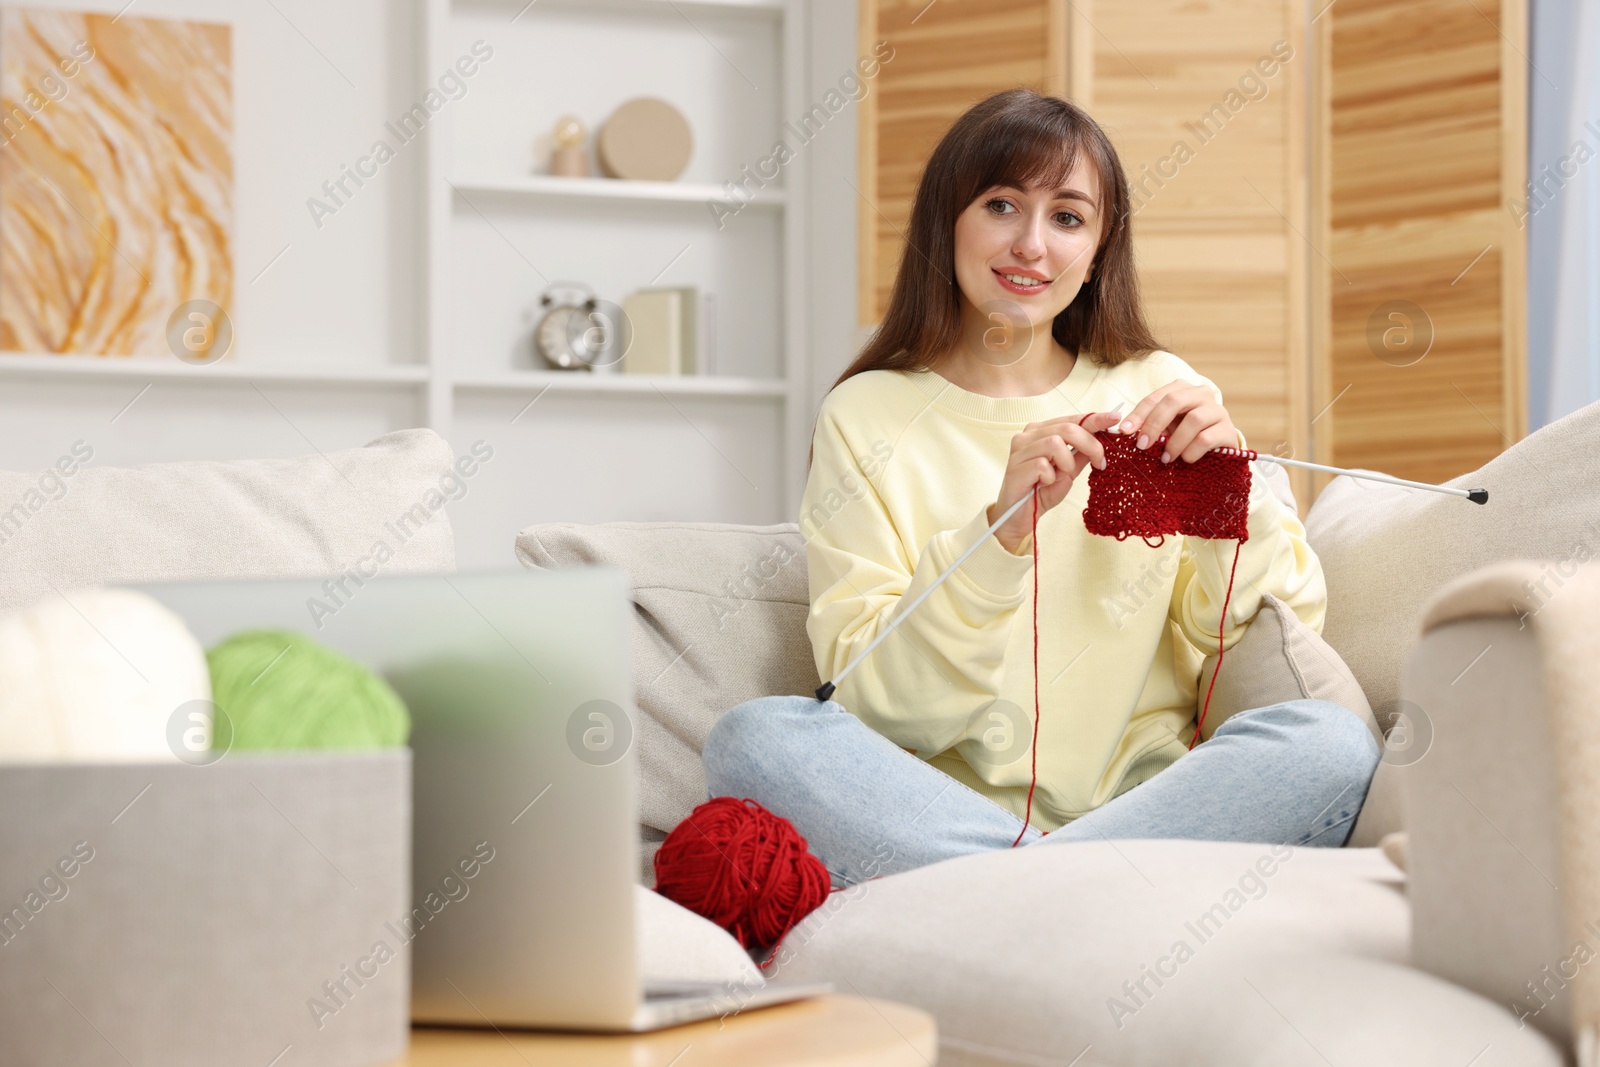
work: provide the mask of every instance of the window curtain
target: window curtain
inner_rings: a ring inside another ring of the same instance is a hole
[[[1530,432],[1600,398],[1600,77],[1594,68],[1600,55],[1600,3],[1595,0],[1533,0],[1531,11],[1529,181],[1524,200],[1514,200],[1509,208],[1523,219],[1528,237],[1528,424]]]

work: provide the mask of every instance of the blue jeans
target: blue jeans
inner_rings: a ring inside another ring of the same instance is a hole
[[[749,797],[793,823],[831,874],[835,889],[961,855],[1010,847],[1024,824],[1018,816],[885,738],[834,701],[820,702],[809,696],[772,696],[746,701],[725,712],[710,732],[703,753],[709,796]],[[1380,749],[1364,722],[1350,709],[1327,701],[1298,699],[1240,712],[1223,722],[1211,736],[1157,774],[1047,835],[1030,825],[1017,847],[1117,838],[1179,838],[1337,847],[1345,844],[1379,761]]]

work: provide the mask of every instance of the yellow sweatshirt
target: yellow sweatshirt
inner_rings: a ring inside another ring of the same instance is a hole
[[[1178,379],[1218,387],[1171,352],[1159,351],[1109,368],[1081,352],[1066,380],[1042,396],[996,398],[963,390],[936,373],[875,370],[855,375],[829,392],[819,411],[799,524],[806,543],[811,606],[806,625],[820,676],[829,681],[978,537],[985,543],[838,686],[833,698],[879,733],[1022,817],[1029,782],[1034,722],[1032,535],[1012,554],[986,532],[1013,438],[1028,422],[1132,406],[1162,385]],[[1169,535],[1160,547],[1088,533],[1083,522],[1090,468],[1085,469],[1062,502],[1039,518],[1039,719],[1032,824],[1051,831],[1157,773],[1185,753],[1198,711],[1197,684],[1204,657],[1217,649],[1219,619],[1236,542]],[[1253,472],[1248,522],[1223,633],[1224,650],[1236,644],[1268,591],[1284,600],[1312,629],[1321,632],[1327,603],[1324,576],[1299,519]]]

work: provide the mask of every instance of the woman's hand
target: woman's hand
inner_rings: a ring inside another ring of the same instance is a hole
[[[1228,413],[1209,387],[1182,381],[1174,381],[1155,390],[1142,400],[1112,432],[1137,433],[1136,448],[1146,448],[1164,433],[1169,434],[1160,460],[1164,463],[1179,455],[1187,462],[1194,463],[1210,450],[1219,446],[1238,447],[1238,433]]]
[[[1093,435],[1114,425],[1120,416],[1114,412],[1099,412],[1081,416],[1067,416],[1027,425],[1023,431],[1014,436],[998,499],[986,511],[991,525],[1003,511],[1040,485],[1038,504],[1040,515],[1060,503],[1083,468],[1091,462],[1099,469],[1105,466],[1104,447]],[[1033,508],[1024,504],[994,533],[1001,545],[1014,554],[1032,530]]]

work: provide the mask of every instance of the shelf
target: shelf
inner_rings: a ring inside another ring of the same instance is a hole
[[[477,37],[495,42],[495,76],[443,115],[440,135],[430,137],[424,191],[428,213],[425,353],[436,364],[426,397],[429,420],[444,432],[555,403],[599,433],[666,402],[737,426],[744,446],[783,466],[783,475],[755,491],[782,516],[802,494],[811,423],[807,300],[810,158],[798,150],[780,168],[768,154],[779,135],[793,148],[797,135],[784,129],[786,117],[807,115],[811,18],[799,0],[427,0],[425,72],[444,69]],[[723,374],[677,376],[554,370],[529,357],[525,308],[531,281],[507,258],[507,246],[538,267],[530,274],[584,278],[598,291],[625,292],[643,283],[658,265],[675,266],[692,245],[697,259],[682,264],[683,282],[717,293],[718,351],[768,356],[718,361]],[[593,136],[606,109],[652,86],[664,86],[698,132],[695,165],[671,182],[549,175],[520,146],[539,144],[559,113],[583,113]],[[695,464],[677,474],[689,485],[704,480],[705,471]],[[840,32],[853,32],[853,24],[840,17]],[[718,496],[708,508],[733,507]],[[742,226],[723,226],[735,214]]]
[[[190,365],[174,358],[0,353],[0,377],[26,377],[72,379],[95,377],[132,380],[167,379],[250,381],[270,381],[286,383],[364,385],[394,387],[416,387],[428,382],[428,367],[420,365],[398,365],[363,368],[302,367],[249,364],[227,359],[212,365]]]
[[[175,359],[17,354],[0,353],[0,378],[41,378],[80,379],[97,377],[118,380],[264,381],[288,384],[353,385],[408,388],[428,385],[430,368],[418,364],[362,369],[271,367],[244,365],[228,361],[208,366],[189,365]],[[452,381],[457,390],[482,391],[537,391],[548,387],[566,391],[600,393],[667,393],[678,395],[783,398],[788,388],[784,379],[710,375],[670,376],[629,375],[619,372],[568,372],[531,370],[487,375],[471,375]]]
[[[543,9],[584,10],[600,9],[640,11],[673,14],[679,11],[717,16],[730,15],[750,15],[781,20],[785,11],[783,0],[534,0],[455,0],[453,7],[488,6],[509,9],[515,13],[513,21],[519,21],[527,11]]]
[[[748,200],[730,196],[724,188],[710,184],[661,181],[647,181],[593,177],[565,177],[545,175],[531,175],[522,177],[498,179],[467,177],[450,180],[452,187],[460,194],[510,195],[537,198],[618,200],[641,202],[670,202],[703,204],[710,201],[761,208],[783,208],[786,202],[785,192],[772,189],[756,190]]]
[[[464,377],[454,382],[457,390],[492,391],[534,391],[549,388],[566,391],[601,393],[667,393],[681,395],[782,398],[786,395],[788,387],[784,379],[708,375],[670,376],[630,375],[618,372],[597,373],[585,371],[524,371],[497,375]]]

